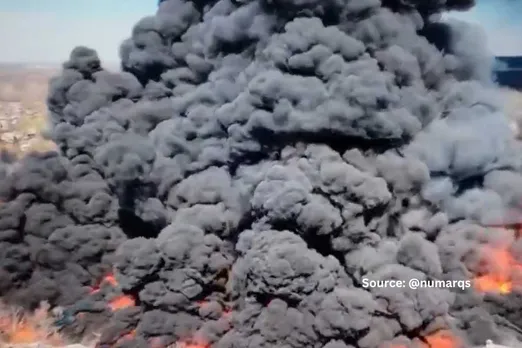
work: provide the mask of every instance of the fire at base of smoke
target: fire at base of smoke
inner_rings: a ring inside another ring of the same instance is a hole
[[[208,2],[168,0],[161,3],[156,15],[141,20],[121,47],[122,73],[105,72],[94,49],[75,47],[61,74],[52,81],[48,101],[51,123],[50,135],[60,152],[28,155],[19,161],[3,158],[0,168],[0,294],[4,301],[33,309],[42,299],[64,309],[59,320],[67,337],[80,337],[103,325],[99,346],[145,348],[151,345],[216,348],[250,347],[379,348],[386,345],[414,348],[462,348],[484,343],[486,339],[522,341],[520,306],[522,243],[519,232],[522,190],[522,144],[516,140],[489,78],[490,62],[477,31],[463,23],[437,21],[441,11],[470,7],[473,1],[315,0],[239,1],[219,0]],[[473,281],[473,288],[364,288],[363,278],[377,280]]]
[[[55,323],[56,318],[53,316],[48,303],[42,303],[39,308],[32,313],[28,313],[22,308],[13,307],[0,302],[0,347],[20,347],[32,345],[39,345],[43,347],[58,347],[66,345],[67,340],[58,332],[58,328]]]
[[[51,308],[48,303],[42,302],[38,308],[33,312],[29,312],[20,307],[9,306],[4,303],[0,302],[0,347],[5,348],[99,348],[99,341],[101,334],[97,332],[88,333],[85,337],[74,342],[59,330],[64,325],[64,309],[59,307]],[[190,344],[186,342],[178,342],[169,346],[162,345],[160,341],[150,340],[149,348],[203,348],[203,345]],[[123,336],[118,340],[117,344],[122,344],[133,337],[133,331],[128,334]]]

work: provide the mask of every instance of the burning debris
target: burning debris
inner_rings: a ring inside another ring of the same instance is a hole
[[[27,348],[31,347],[38,348],[52,348],[56,347],[79,348],[85,348],[94,347],[94,341],[81,344],[68,344],[67,339],[60,334],[58,328],[54,324],[56,311],[51,311],[48,303],[42,302],[38,308],[32,313],[27,313],[21,308],[16,308],[0,302],[0,346],[4,348]]]
[[[52,324],[52,319],[49,318],[49,305],[44,303],[30,316],[26,315],[19,309],[10,308],[6,305],[0,302],[0,344],[4,345],[9,344],[25,344],[39,342],[52,344],[56,345],[63,344],[63,341]]]
[[[125,308],[130,307],[135,305],[136,300],[130,295],[121,294],[119,295],[113,296],[111,300],[109,300],[108,306],[112,311],[116,311]],[[118,283],[115,278],[113,274],[109,274],[104,277],[100,283],[92,287],[89,293],[92,295],[101,292],[101,287],[106,284],[113,288],[118,287]]]
[[[121,47],[122,73],[105,71],[95,51],[82,46],[74,49],[62,72],[51,83],[48,104],[52,128],[49,133],[60,153],[31,154],[16,162],[5,155],[0,167],[0,295],[5,302],[33,311],[43,299],[61,310],[54,324],[65,338],[76,340],[100,329],[98,347],[258,348],[269,347],[358,348],[466,348],[481,345],[488,339],[503,345],[522,341],[520,274],[522,240],[512,227],[521,223],[522,151],[489,81],[490,62],[474,29],[462,23],[437,21],[442,11],[469,8],[474,1],[370,1],[198,1],[162,0],[156,15],[141,20]],[[361,280],[474,280],[473,288],[363,288]]]
[[[514,259],[514,258],[508,250],[487,248],[485,251],[492,260],[491,270],[475,279],[476,286],[479,291],[488,292],[498,292],[504,294],[512,292],[514,287],[520,288],[520,281],[522,281],[522,265]]]

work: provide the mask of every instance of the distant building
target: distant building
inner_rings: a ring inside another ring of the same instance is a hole
[[[498,84],[504,87],[512,88],[513,89],[522,90],[522,56],[500,56],[496,58],[496,63],[494,69],[494,77]]]

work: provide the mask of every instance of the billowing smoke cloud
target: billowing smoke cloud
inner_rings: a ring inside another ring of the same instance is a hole
[[[435,22],[442,11],[472,7],[473,1],[339,0],[317,1],[161,1],[156,15],[141,20],[120,48],[123,72],[104,71],[95,51],[84,47],[74,49],[61,74],[51,82],[48,103],[53,137],[60,154],[34,154],[17,161],[7,157],[2,160],[0,220],[0,293],[5,300],[31,307],[45,299],[77,316],[71,330],[78,334],[101,322],[110,322],[101,341],[111,345],[127,332],[135,335],[124,343],[136,347],[190,340],[214,347],[284,347],[375,348],[392,343],[419,345],[433,332],[451,332],[468,345],[483,344],[488,337],[500,342],[520,339],[520,294],[485,296],[472,288],[366,288],[363,280],[469,280],[485,266],[478,254],[483,246],[511,246],[515,257],[522,257],[516,235],[508,229],[489,230],[480,225],[519,222],[522,153],[488,81],[487,58],[477,47],[477,32],[461,24]],[[107,307],[119,292],[135,299],[134,305],[111,314]],[[97,284],[113,269],[119,290]]]

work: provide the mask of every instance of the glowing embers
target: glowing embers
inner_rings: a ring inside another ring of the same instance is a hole
[[[49,305],[43,302],[38,309],[32,313],[25,313],[20,310],[14,309],[0,303],[0,347],[22,344],[39,344],[53,346],[60,346],[64,344],[64,341],[58,333],[56,329],[53,325],[53,319],[49,312]]]
[[[124,308],[135,306],[136,302],[134,298],[132,296],[126,295],[120,295],[122,296],[118,296],[110,301],[109,306],[113,312]]]
[[[98,293],[101,289],[102,286],[106,284],[110,284],[112,287],[116,287],[119,285],[118,284],[113,274],[108,274],[110,275],[107,275],[96,285],[92,287],[90,292],[91,294]]]
[[[440,331],[425,337],[425,344],[427,348],[463,348],[463,342],[449,331]]]
[[[204,342],[186,341],[179,341],[181,342],[177,342],[174,346],[176,348],[209,348],[210,346],[210,344]]]
[[[451,331],[447,330],[441,330],[429,335],[419,338],[420,344],[418,343],[413,344],[412,346],[404,344],[400,344],[392,345],[391,348],[407,348],[411,347],[422,348],[463,348],[464,346],[463,341],[458,337],[454,335]]]
[[[490,246],[482,248],[481,251],[483,260],[487,260],[487,271],[483,272],[473,279],[475,288],[478,292],[489,293],[507,294],[512,292],[514,288],[520,288],[522,285],[522,264],[516,260],[508,248],[496,248]]]
[[[111,297],[108,301],[108,307],[112,310],[110,311],[115,311],[134,306],[136,305],[136,300],[133,296],[124,294],[120,294]],[[115,289],[119,289],[118,283],[116,279],[113,274],[108,274],[96,285],[91,288],[90,294],[96,294],[100,292],[103,288],[108,287]]]

